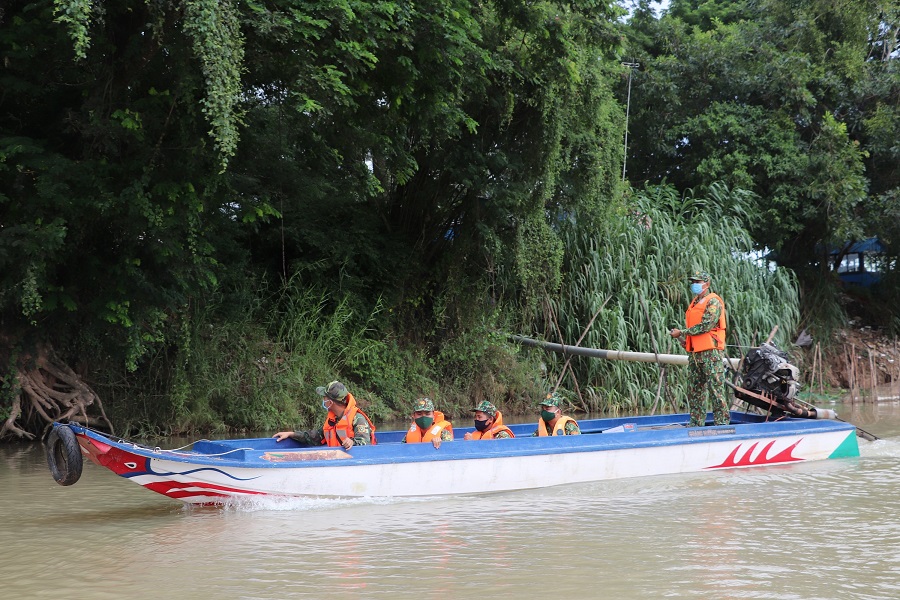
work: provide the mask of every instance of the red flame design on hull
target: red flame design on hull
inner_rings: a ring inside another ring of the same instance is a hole
[[[776,442],[774,440],[765,445],[755,458],[751,458],[752,455],[759,442],[753,443],[745,453],[739,459],[737,456],[743,444],[736,446],[726,459],[721,463],[717,465],[706,467],[708,469],[728,468],[786,463],[805,460],[793,456],[792,452],[802,440],[802,438],[793,444],[771,457],[768,457],[769,451]]]
[[[178,482],[170,480],[142,484],[145,488],[172,498],[184,499],[198,496],[227,498],[244,495],[266,495],[265,492],[254,491],[200,482]],[[189,489],[187,488],[203,488],[201,489]]]

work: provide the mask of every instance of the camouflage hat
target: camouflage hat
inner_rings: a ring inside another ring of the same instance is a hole
[[[346,398],[348,392],[344,384],[338,381],[333,381],[326,386],[321,386],[316,389],[317,394],[328,398],[333,401],[340,402],[338,403],[346,404]]]
[[[698,270],[693,272],[689,277],[689,281],[696,281],[709,283],[711,280],[711,276],[708,272]]]
[[[491,402],[487,401],[481,401],[475,408],[470,410],[470,412],[484,412],[492,417],[496,416],[497,409]]]
[[[417,399],[413,406],[413,412],[422,411],[434,411],[434,404],[432,400],[426,397]]]
[[[557,392],[547,393],[546,397],[540,402],[540,406],[552,406],[561,407],[563,400]]]

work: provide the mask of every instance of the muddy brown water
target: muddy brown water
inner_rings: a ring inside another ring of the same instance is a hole
[[[840,416],[884,438],[871,443],[860,440],[862,457],[783,466],[583,484],[540,490],[418,500],[330,500],[300,499],[223,508],[190,508],[134,485],[88,463],[80,481],[71,487],[59,487],[51,478],[40,445],[0,445],[0,588],[3,598],[104,599],[140,598],[222,599],[315,598],[536,598],[663,598],[827,600],[900,598],[900,402],[839,406]]]

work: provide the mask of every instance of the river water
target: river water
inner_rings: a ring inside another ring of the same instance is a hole
[[[900,402],[839,408],[842,417],[883,438],[871,443],[860,440],[862,457],[794,465],[572,485],[542,490],[431,499],[351,501],[302,499],[223,508],[191,508],[140,488],[88,462],[77,484],[63,488],[52,481],[40,445],[0,446],[0,598],[100,599],[445,598],[663,598],[827,600],[900,598]]]

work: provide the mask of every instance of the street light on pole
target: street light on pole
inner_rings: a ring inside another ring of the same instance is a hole
[[[629,68],[627,90],[626,115],[623,161],[623,173],[622,178],[624,183],[626,176],[627,149],[628,147],[628,123],[630,111],[630,101],[631,85],[633,70],[641,65],[636,62],[623,62],[622,66]]]

